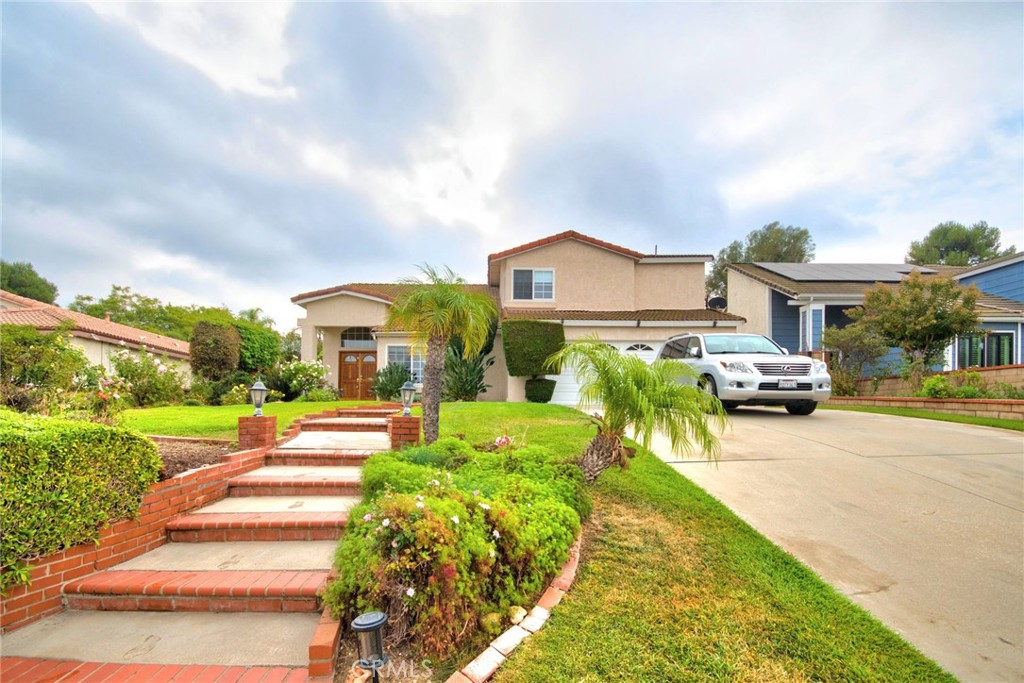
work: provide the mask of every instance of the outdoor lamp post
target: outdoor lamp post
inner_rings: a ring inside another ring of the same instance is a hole
[[[403,406],[403,416],[410,416],[411,412],[411,406],[413,402],[415,393],[415,387],[411,381],[406,381],[401,388],[401,394]]]
[[[374,683],[379,683],[378,673],[380,669],[387,661],[383,646],[382,628],[387,624],[387,616],[381,612],[368,612],[360,615],[353,620],[351,626],[356,635],[359,660],[358,664],[360,668],[372,670]]]
[[[262,408],[269,391],[262,381],[257,380],[249,390],[249,393],[255,408],[254,416],[262,416]]]

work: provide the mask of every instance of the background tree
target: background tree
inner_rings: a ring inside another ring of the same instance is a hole
[[[920,388],[921,380],[926,369],[941,362],[945,350],[956,337],[978,331],[979,319],[974,307],[980,294],[974,286],[964,287],[949,278],[922,275],[915,271],[897,285],[879,284],[866,290],[863,306],[845,311],[851,318],[865,329],[878,335],[888,346],[900,348],[903,353],[906,373],[915,390]]]
[[[8,262],[0,260],[0,289],[48,304],[54,304],[58,293],[57,286],[37,273],[31,263],[25,262]]]
[[[274,326],[274,320],[265,314],[260,307],[239,310],[236,316],[236,319],[272,329]]]
[[[822,332],[822,348],[831,354],[829,362],[829,369],[832,380],[832,392],[838,396],[856,396],[857,382],[863,375],[866,368],[874,365],[889,352],[889,348],[878,334],[857,323],[852,323],[843,328],[828,326]]]
[[[905,262],[919,265],[936,264],[955,266],[972,265],[998,257],[1015,253],[1016,249],[1013,245],[1005,249],[1000,249],[1001,234],[999,229],[982,221],[967,227],[957,222],[948,221],[935,226],[922,241],[912,241]]]
[[[747,234],[744,242],[734,241],[719,251],[706,280],[706,292],[708,297],[725,295],[727,287],[727,273],[726,268],[729,263],[758,262],[809,262],[814,258],[815,244],[807,229],[794,226],[784,226],[775,221]]]
[[[240,356],[240,335],[232,325],[222,325],[204,321],[200,321],[195,324],[190,345],[190,360],[192,372],[198,376],[214,381],[223,380],[239,367]]]
[[[408,278],[399,282],[414,285],[413,289],[397,298],[388,311],[386,327],[391,330],[400,330],[412,333],[414,343],[426,347],[422,399],[425,441],[428,445],[437,440],[439,431],[439,416],[446,350],[454,335],[462,339],[466,359],[479,354],[486,344],[492,324],[498,314],[496,305],[489,295],[468,291],[465,280],[446,267],[442,273],[425,263],[420,269],[425,279]]]
[[[691,450],[694,444],[710,459],[717,458],[719,442],[708,422],[713,422],[719,433],[726,424],[725,412],[719,400],[697,386],[695,373],[677,360],[659,359],[650,365],[632,354],[624,354],[595,338],[566,345],[549,359],[551,369],[567,366],[573,367],[579,380],[580,406],[601,404],[604,416],[595,415],[599,431],[588,445],[578,463],[587,481],[592,483],[605,468],[617,463],[625,468],[632,450],[623,445],[628,428],[645,448],[649,448],[654,433],[659,432],[668,437],[673,453],[683,454]],[[692,384],[679,381],[688,376],[693,380]]]

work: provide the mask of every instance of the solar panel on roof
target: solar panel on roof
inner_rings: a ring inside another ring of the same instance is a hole
[[[755,265],[792,280],[805,282],[809,281],[878,282],[898,282],[914,269],[926,274],[935,274],[937,270],[910,264],[839,264],[817,263],[780,263],[758,262]]]

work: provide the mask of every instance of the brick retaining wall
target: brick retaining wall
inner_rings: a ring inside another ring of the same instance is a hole
[[[908,382],[897,376],[891,376],[882,379],[875,390],[873,379],[862,379],[857,381],[857,391],[859,396],[910,396],[914,393]],[[989,386],[999,383],[1008,383],[1016,387],[1024,386],[1024,363],[1014,365],[1000,366],[985,368],[970,368],[967,372],[977,372]],[[950,371],[939,373],[947,376],[965,371]]]
[[[902,408],[979,417],[987,417],[1016,420],[1024,420],[1024,400],[949,399],[934,399],[930,398],[859,396],[855,397],[831,397],[826,405]]]
[[[266,447],[223,456],[221,464],[187,472],[155,484],[143,498],[137,519],[115,522],[101,532],[99,544],[83,544],[31,561],[31,584],[13,587],[0,606],[0,632],[10,631],[63,610],[62,586],[70,581],[110,567],[148,552],[167,542],[165,526],[170,519],[207,505],[227,496],[229,479],[263,466]]]

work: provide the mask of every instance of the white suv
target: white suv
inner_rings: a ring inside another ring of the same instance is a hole
[[[814,412],[818,402],[827,400],[831,394],[831,379],[824,362],[801,356],[789,355],[788,351],[763,335],[726,333],[685,334],[669,340],[661,350],[661,357],[681,360],[699,373],[699,384],[719,399],[728,411],[740,405],[784,405],[791,415],[808,415]]]

